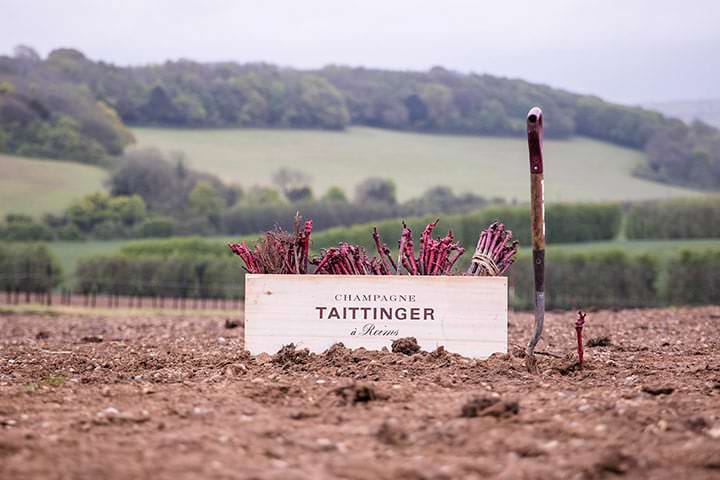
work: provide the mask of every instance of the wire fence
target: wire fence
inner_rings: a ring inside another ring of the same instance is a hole
[[[51,306],[55,305],[94,308],[137,309],[166,309],[183,310],[187,309],[202,310],[238,310],[242,308],[243,304],[241,297],[229,298],[216,298],[167,296],[121,295],[93,292],[79,292],[69,288],[62,288],[58,290],[33,291],[16,289],[12,290],[6,289],[4,294],[0,295],[0,305],[36,305]]]

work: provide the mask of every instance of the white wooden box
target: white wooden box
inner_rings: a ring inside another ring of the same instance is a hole
[[[364,276],[247,274],[245,297],[245,348],[253,354],[277,352],[282,346],[291,343],[319,354],[338,341],[350,348],[382,349],[401,337],[415,337],[422,349],[430,351],[440,346],[451,352],[477,358],[485,358],[496,352],[507,353],[507,326],[508,290],[506,277],[422,276]]]

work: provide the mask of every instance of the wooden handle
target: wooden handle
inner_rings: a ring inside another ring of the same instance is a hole
[[[527,128],[531,181],[531,213],[532,243],[533,251],[545,250],[544,202],[543,151],[542,153],[543,131],[543,118],[541,109],[537,107],[533,107],[529,112],[527,118]]]
[[[544,211],[544,181],[543,174],[531,174],[531,233],[532,247],[533,251],[545,250],[545,234]]]
[[[530,174],[543,174],[543,156],[542,152],[543,134],[543,117],[541,109],[537,107],[533,107],[528,113],[527,120],[527,127],[528,143],[530,158]]]
[[[534,372],[536,368],[534,350],[541,336],[543,330],[545,305],[544,292],[545,244],[544,201],[543,153],[542,149],[543,139],[543,118],[541,108],[534,107],[528,112],[527,121],[527,128],[530,168],[531,192],[531,228],[535,293],[535,320],[534,331],[527,348],[526,363],[529,371]]]

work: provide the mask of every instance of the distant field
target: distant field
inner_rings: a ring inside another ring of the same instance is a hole
[[[698,119],[716,127],[720,127],[720,99],[716,98],[714,99],[706,99],[679,101],[673,101],[650,103],[643,106],[651,109],[659,111],[666,115],[682,119],[688,123]]]
[[[37,215],[50,212],[58,212],[68,205],[72,200],[91,192],[104,189],[102,184],[107,174],[105,170],[97,167],[66,161],[32,159],[0,154],[0,217],[10,212]]]
[[[238,129],[196,130],[133,128],[140,147],[158,147],[164,151],[183,151],[188,155],[190,164],[195,168],[217,174],[225,181],[248,186],[255,184],[269,184],[271,175],[281,167],[294,167],[312,175],[316,193],[323,193],[329,186],[338,185],[350,193],[359,180],[369,176],[379,176],[395,179],[400,199],[413,198],[431,186],[448,185],[458,192],[471,192],[489,197],[498,196],[508,200],[527,201],[529,196],[527,145],[524,139],[410,133],[368,128],[351,128],[344,132],[296,130]],[[578,201],[654,199],[688,195],[691,191],[631,177],[632,170],[643,161],[644,153],[585,138],[575,138],[567,141],[549,140],[545,142],[546,164],[546,198],[551,201]]]
[[[703,249],[711,247],[718,248],[719,243],[716,238],[707,240],[627,241],[614,241],[551,245],[548,248],[548,261],[551,261],[553,252],[587,252],[609,248],[618,248],[631,253],[641,253],[645,252],[664,256],[669,255],[681,249]],[[49,248],[57,256],[61,263],[65,274],[72,274],[79,259],[97,255],[109,254],[119,251],[122,247],[135,240],[120,240],[115,241],[63,242],[54,242],[48,243]],[[219,244],[224,244],[234,240],[240,240],[240,237],[211,237],[207,240],[216,240]],[[238,269],[241,264],[238,258]]]
[[[76,242],[64,241],[52,242],[48,242],[47,245],[51,251],[55,254],[59,261],[65,275],[73,273],[79,259],[100,255],[109,254],[117,251],[133,240],[117,240],[101,241]]]

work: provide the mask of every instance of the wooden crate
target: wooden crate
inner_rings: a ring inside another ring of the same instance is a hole
[[[247,274],[246,279],[245,322],[245,347],[253,354],[277,352],[282,346],[290,343],[320,353],[338,341],[350,348],[364,347],[368,349],[389,348],[394,339],[414,336],[424,350],[432,350],[442,345],[449,351],[476,358],[485,358],[496,352],[507,353],[507,324],[508,290],[507,277],[359,276],[312,275],[273,275]]]

